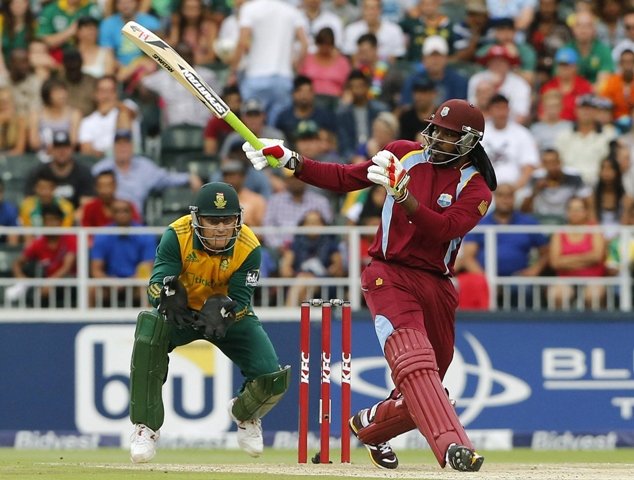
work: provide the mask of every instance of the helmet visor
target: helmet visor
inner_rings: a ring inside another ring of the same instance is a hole
[[[221,253],[230,250],[233,246],[238,236],[241,225],[241,215],[215,216],[201,216],[196,213],[192,212],[192,223],[196,234],[205,248],[214,253]]]
[[[429,123],[421,133],[424,145],[426,146],[429,153],[429,162],[438,165],[450,164],[471,151],[478,141],[481,135],[475,135],[469,132],[457,132]]]

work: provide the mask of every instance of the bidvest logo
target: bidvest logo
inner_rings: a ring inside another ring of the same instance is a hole
[[[500,407],[519,403],[529,398],[531,394],[530,386],[521,379],[495,369],[487,352],[477,338],[469,333],[463,334],[472,351],[471,355],[475,360],[474,364],[466,363],[462,354],[456,348],[452,363],[446,375],[443,383],[448,389],[452,398],[456,399],[456,406],[462,424],[467,427],[486,408]],[[387,398],[394,387],[386,361],[383,357],[373,357],[357,358],[353,357],[351,363],[351,387],[354,392],[381,400]],[[383,369],[385,382],[381,385],[370,382],[364,378],[370,370]],[[340,385],[342,363],[332,364],[332,381]],[[344,372],[350,368],[346,364]]]
[[[83,433],[117,434],[129,435],[132,427],[129,418],[129,374],[135,327],[131,325],[91,325],[80,330],[75,341],[75,382],[76,424],[79,431]],[[163,388],[163,398],[165,413],[164,433],[170,436],[182,436],[192,438],[207,438],[228,430],[232,423],[227,410],[227,405],[232,396],[232,363],[218,350],[207,342],[197,341],[176,349],[170,355],[168,379]]]

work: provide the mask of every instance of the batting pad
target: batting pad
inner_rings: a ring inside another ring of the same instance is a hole
[[[358,439],[365,444],[372,445],[376,445],[388,441],[396,436],[416,428],[416,425],[411,417],[403,398],[395,390],[389,398],[375,405],[372,409],[374,413],[369,425],[356,432]]]
[[[169,326],[157,312],[142,311],[138,316],[135,334],[135,341],[132,355],[130,381],[130,418],[133,424],[143,424],[156,431],[162,426],[164,419],[164,408],[162,398],[162,387],[167,374],[168,366]]]
[[[440,379],[433,349],[424,332],[412,329],[397,329],[387,340],[385,346],[385,356],[391,368],[393,381],[404,397],[411,416],[418,429],[426,438],[440,465],[445,467],[445,454],[449,446],[454,443],[474,449],[447,396]]]

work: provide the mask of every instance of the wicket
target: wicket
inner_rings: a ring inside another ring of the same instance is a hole
[[[309,416],[309,375],[310,353],[310,310],[312,306],[321,306],[322,315],[321,320],[321,389],[319,413],[320,431],[320,451],[313,461],[315,463],[330,463],[329,454],[329,448],[331,413],[330,378],[331,374],[330,368],[331,356],[331,330],[332,306],[341,306],[342,339],[341,352],[341,463],[350,463],[350,436],[348,422],[351,412],[351,392],[350,388],[351,370],[351,307],[350,302],[339,299],[324,300],[320,299],[311,299],[301,303],[300,342],[300,364],[298,451],[298,463],[307,463]]]

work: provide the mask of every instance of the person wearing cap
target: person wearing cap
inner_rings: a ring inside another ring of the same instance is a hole
[[[449,46],[447,40],[440,36],[427,36],[424,42],[421,50],[422,54],[420,63],[416,64],[414,71],[411,75],[406,78],[401,91],[401,105],[412,105],[412,85],[421,77],[429,79],[436,85],[437,93],[436,102],[439,104],[451,98],[466,98],[468,83],[467,78],[448,64]]]
[[[492,81],[495,87],[496,92],[505,96],[510,102],[512,118],[519,123],[523,124],[529,121],[531,112],[532,92],[530,84],[521,76],[512,70],[519,65],[519,57],[518,52],[514,45],[504,45],[492,44],[484,51],[480,53],[479,62],[485,65],[486,69],[473,75],[468,81],[468,99],[472,102],[476,101],[475,93],[479,83],[483,81]]]
[[[554,56],[555,68],[555,74],[552,79],[545,83],[540,90],[541,97],[547,92],[553,90],[559,91],[562,96],[562,107],[560,115],[562,120],[567,120],[572,121],[576,120],[576,102],[577,98],[583,95],[589,94],[593,92],[593,87],[591,83],[577,72],[577,64],[579,60],[579,56],[576,50],[570,47],[563,47],[558,49]],[[542,108],[541,103],[538,107],[538,113],[541,115]]]
[[[591,83],[596,86],[600,85],[610,73],[614,72],[614,63],[612,59],[611,50],[609,46],[599,40],[596,33],[597,19],[592,12],[577,12],[573,17],[571,23],[571,28],[573,33],[573,37],[572,41],[564,45],[564,47],[571,47],[577,52],[579,59],[577,63],[577,67],[579,74],[585,78]]]
[[[613,105],[613,115],[616,120],[625,117],[629,117],[631,110],[631,106],[634,105],[634,48],[630,49],[623,49],[618,60],[618,68],[616,73],[609,75],[603,83],[597,89],[598,94],[610,100]]]
[[[89,168],[77,161],[74,157],[72,144],[68,132],[64,131],[53,132],[52,145],[50,149],[51,162],[37,166],[28,176],[25,183],[25,192],[28,196],[33,193],[36,179],[42,172],[50,173],[57,182],[56,191],[57,195],[70,201],[76,211],[78,221],[81,217],[82,207],[94,197],[93,178]]]
[[[198,175],[185,172],[174,172],[160,167],[152,160],[146,157],[134,154],[133,139],[133,134],[131,130],[122,129],[115,131],[113,155],[97,162],[91,170],[94,176],[105,170],[115,171],[117,184],[116,197],[131,201],[134,205],[138,212],[143,212],[146,201],[151,191],[159,191],[172,187],[189,185],[195,193],[202,184],[202,180]]]
[[[451,58],[452,61],[473,63],[476,59],[475,55],[478,50],[489,42],[488,15],[486,0],[467,0],[465,3],[465,16],[461,21],[453,23],[451,39],[453,39],[452,48],[454,52]]]
[[[264,103],[258,98],[252,97],[243,101],[240,107],[240,118],[249,129],[257,136],[262,136],[268,138],[287,138],[285,134],[281,129],[272,126],[267,123],[267,116]],[[225,139],[220,148],[219,155],[221,159],[226,158],[234,146],[243,144],[244,139],[239,133],[232,131]]]
[[[401,113],[399,117],[399,123],[400,137],[406,140],[410,140],[415,141],[419,139],[419,133],[424,130],[428,119],[435,111],[437,106],[437,93],[436,84],[431,80],[425,77],[421,77],[416,79],[412,87],[413,92],[412,95],[413,98],[412,105]]]
[[[418,62],[420,59],[420,52],[425,40],[429,36],[434,35],[442,37],[447,40],[449,47],[449,54],[454,53],[450,50],[453,43],[452,33],[453,31],[453,24],[449,17],[441,11],[441,0],[419,0],[415,6],[407,11],[400,21],[399,24],[408,41],[407,50],[404,60],[411,62]]]
[[[245,185],[247,170],[247,166],[243,160],[229,157],[222,162],[220,168],[221,176],[221,180],[226,183],[232,185],[238,194],[239,201],[244,210],[243,214],[244,222],[255,227],[261,227],[264,223],[264,219],[267,207],[267,201],[264,196],[249,189]]]
[[[601,127],[596,118],[597,111],[595,97],[591,93],[577,98],[576,103],[576,122],[573,130],[562,132],[556,137],[555,146],[561,157],[564,167],[576,170],[582,177],[584,182],[591,186],[595,184],[601,160],[608,156],[610,152],[610,143],[614,140],[616,135],[614,129],[605,129]]]
[[[398,459],[389,442],[395,436],[416,429],[426,438],[439,465],[461,471],[478,471],[484,462],[464,430],[442,384],[454,352],[455,310],[459,301],[452,280],[454,263],[462,239],[487,213],[497,182],[492,164],[480,142],[484,136],[485,120],[481,111],[462,99],[451,99],[441,104],[429,120],[428,126],[422,133],[423,143],[398,139],[364,162],[343,165],[316,161],[291,150],[277,140],[263,139],[264,148],[256,149],[246,141],[242,147],[255,169],[286,168],[296,181],[337,192],[351,192],[379,184],[386,192],[380,223],[369,252],[372,261],[363,271],[361,278],[362,291],[374,321],[370,327],[375,330],[395,386],[388,398],[358,412],[349,419],[350,430],[366,447],[374,465],[380,468],[393,469],[398,467]],[[287,211],[292,201],[288,199],[275,210]],[[278,160],[270,166],[267,155]]]

